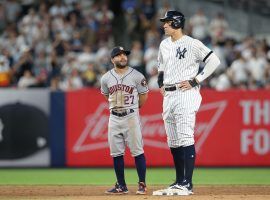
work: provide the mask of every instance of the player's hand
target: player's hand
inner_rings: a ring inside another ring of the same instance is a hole
[[[160,89],[160,93],[161,93],[163,97],[165,93],[164,87],[163,85]]]
[[[191,89],[192,87],[189,82],[190,81],[184,81],[180,83],[179,82],[178,87],[181,89],[179,90],[185,91]]]

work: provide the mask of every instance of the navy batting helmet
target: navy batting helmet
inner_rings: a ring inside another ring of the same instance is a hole
[[[171,23],[172,28],[177,29],[182,28],[183,30],[185,22],[185,18],[183,14],[181,12],[175,11],[167,11],[164,17],[165,18],[160,18],[160,20],[161,22],[172,21],[172,25]]]

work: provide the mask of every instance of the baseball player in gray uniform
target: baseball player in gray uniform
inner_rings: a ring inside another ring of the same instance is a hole
[[[194,131],[196,114],[200,106],[202,99],[200,93],[200,83],[214,72],[220,63],[219,58],[207,47],[201,42],[186,35],[182,32],[184,27],[185,17],[181,12],[175,11],[168,11],[160,21],[164,23],[163,28],[167,38],[162,41],[159,48],[158,63],[158,68],[159,74],[158,79],[158,83],[164,98],[163,105],[163,118],[167,137],[167,141],[173,157],[176,173],[176,182],[160,193],[167,194],[187,195],[193,194],[192,178],[196,156],[194,142]],[[206,65],[199,74],[199,65],[202,61]],[[155,191],[153,194],[161,194]]]
[[[111,53],[111,61],[115,67],[102,76],[101,81],[101,93],[108,99],[109,103],[110,114],[108,128],[108,139],[110,150],[110,154],[113,158],[113,161],[117,182],[113,188],[105,192],[108,194],[124,194],[128,193],[124,175],[124,154],[126,145],[128,146],[132,155],[135,159],[135,163],[139,179],[138,186],[139,186],[136,194],[146,194],[146,190],[147,190],[145,181],[146,171],[146,164],[143,147],[143,143],[139,113],[139,108],[146,102],[148,93],[148,86],[145,77],[138,71],[128,66],[128,60],[127,56],[131,52],[123,49],[125,48],[119,46],[114,48]]]

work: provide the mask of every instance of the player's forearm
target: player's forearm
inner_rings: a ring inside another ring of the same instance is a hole
[[[199,84],[201,82],[211,75],[216,69],[220,63],[220,61],[218,57],[213,53],[212,53],[208,59],[207,58],[206,64],[204,68],[201,73],[196,76],[195,78]]]
[[[163,71],[159,71],[158,76],[158,83],[160,89],[163,85],[164,73]]]
[[[148,93],[144,93],[146,94],[139,94],[139,108],[141,108],[145,103],[148,97]]]

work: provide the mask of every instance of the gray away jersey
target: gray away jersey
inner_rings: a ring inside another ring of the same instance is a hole
[[[198,73],[199,67],[200,62],[205,62],[210,54],[211,50],[198,40],[185,35],[178,40],[174,42],[171,41],[171,37],[164,39],[161,43],[159,48],[158,63],[158,71],[164,71],[164,82],[163,80],[164,85],[176,84],[186,80],[190,80],[194,78]]]
[[[122,75],[117,74],[114,69],[112,69],[103,75],[101,79],[101,93],[104,95],[108,95],[109,97],[109,109],[119,108],[123,108],[136,109],[139,107],[138,102],[139,98],[138,94],[143,94],[148,92],[149,91],[145,77],[139,72],[133,68],[129,67],[126,73]]]

